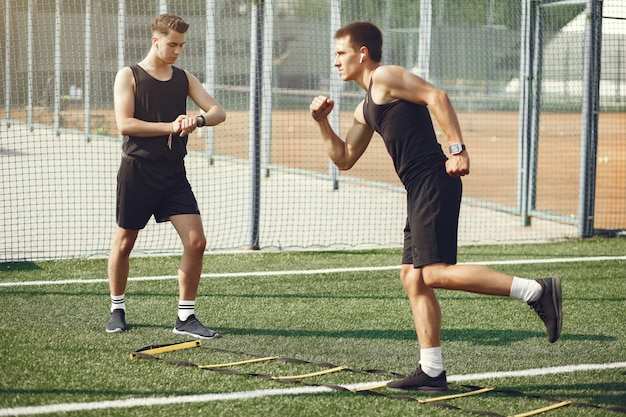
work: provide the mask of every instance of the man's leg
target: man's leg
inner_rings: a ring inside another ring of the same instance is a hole
[[[401,281],[409,299],[420,349],[419,367],[412,374],[405,378],[391,382],[387,385],[389,389],[416,390],[430,392],[438,392],[447,390],[446,376],[443,367],[440,338],[441,332],[441,313],[439,304],[433,289],[427,286],[424,282],[421,269],[417,269],[411,264],[403,264],[401,271]]]
[[[481,294],[490,295],[509,296],[513,279],[512,276],[506,275],[480,265],[453,265],[441,263],[427,265],[423,267],[423,280],[425,284],[431,288],[439,288],[451,290],[457,290]]]
[[[528,280],[506,275],[482,266],[474,265],[462,265],[432,264],[416,270],[409,264],[403,264],[401,274],[402,282],[410,301],[418,339],[420,346],[420,366],[409,377],[388,383],[388,387],[392,389],[431,391],[443,391],[447,389],[445,372],[437,373],[443,369],[440,346],[441,313],[433,288],[457,290],[489,295],[510,296],[524,300],[536,311],[546,326],[549,342],[554,343],[560,335],[562,323],[560,278],[556,276],[537,280]]]
[[[487,294],[508,296],[510,292],[512,277],[497,272],[481,266],[465,265],[460,266],[441,264],[428,265],[422,268],[415,268],[410,264],[403,264],[401,271],[401,280],[410,302],[420,349],[427,349],[440,347],[441,321],[441,310],[433,288],[441,288]],[[438,286],[434,284],[443,284],[442,280],[436,281],[433,277],[444,279],[446,273],[448,277],[445,286]]]
[[[200,338],[210,339],[219,336],[219,334],[203,326],[195,316],[195,305],[202,268],[203,257],[206,246],[206,240],[200,215],[193,214],[171,216],[170,220],[180,237],[183,245],[183,253],[178,270],[179,294],[178,316],[174,332]]]
[[[180,263],[178,273],[180,296],[180,300],[195,300],[197,295],[202,267],[203,256],[206,246],[206,240],[200,215],[192,214],[170,216],[170,220],[180,237],[183,245],[183,252]]]
[[[440,307],[433,289],[425,285],[422,275],[422,270],[414,268],[413,265],[403,264],[401,271],[401,280],[404,288],[408,296],[414,321],[418,340],[420,348],[440,347],[441,314]]]
[[[107,265],[111,302],[111,316],[106,328],[106,331],[110,333],[123,332],[127,330],[125,319],[125,294],[129,271],[129,259],[138,235],[139,230],[129,230],[117,227]]]
[[[534,280],[530,280],[503,274],[483,266],[475,265],[452,265],[439,263],[425,266],[422,269],[424,283],[432,288],[440,288],[452,290],[458,290],[480,294],[513,297],[524,301],[535,310],[545,325],[549,342],[554,343],[560,336],[562,325],[562,302],[560,278],[556,276]]]

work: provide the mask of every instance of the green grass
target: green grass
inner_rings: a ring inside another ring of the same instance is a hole
[[[176,280],[130,281],[127,293],[129,333],[109,335],[104,332],[109,305],[107,282],[0,287],[0,308],[4,316],[0,328],[0,413],[5,408],[151,397],[165,397],[294,388],[303,386],[239,375],[229,375],[157,361],[129,358],[129,353],[147,345],[181,342],[189,339],[172,334],[178,291]],[[196,312],[200,319],[224,336],[205,345],[258,354],[300,358],[314,362],[329,362],[358,370],[381,369],[408,374],[417,365],[418,349],[408,303],[395,270],[379,271],[208,278],[202,281]],[[568,365],[626,362],[626,260],[497,265],[493,268],[517,276],[536,277],[557,273],[562,276],[565,316],[562,338],[553,345],[547,343],[541,322],[527,306],[515,300],[438,290],[443,316],[443,358],[449,376]],[[262,398],[73,412],[62,415],[109,416],[233,415],[312,416],[345,415],[422,415],[445,416],[467,415],[470,410],[488,411],[508,416],[553,404],[543,399],[511,396],[496,392],[447,401],[463,411],[389,398],[334,391],[320,394],[271,396]],[[626,368],[550,375],[470,381],[471,384],[594,405],[600,408],[570,406],[548,412],[547,416],[619,416],[609,407],[626,407]],[[401,251],[395,250],[221,254],[205,256],[204,273],[253,272],[398,265]],[[625,255],[626,238],[596,239],[545,244],[460,247],[459,262]],[[106,259],[0,264],[0,282],[106,279]],[[131,276],[175,275],[179,257],[141,257],[132,259]],[[161,355],[167,359],[188,360],[200,365],[250,359],[245,355],[195,349]],[[234,368],[244,372],[283,376],[317,371],[317,366],[272,361]],[[390,380],[392,376],[342,372],[311,379],[316,384],[346,384]],[[429,398],[425,394],[413,393],[412,398]],[[467,390],[457,384],[451,392]]]

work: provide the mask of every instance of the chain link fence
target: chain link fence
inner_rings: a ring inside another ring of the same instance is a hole
[[[141,61],[150,48],[150,23],[159,13],[175,12],[191,24],[183,53],[175,65],[194,73],[227,111],[227,121],[218,127],[201,129],[190,138],[186,163],[190,181],[200,205],[210,251],[256,248],[265,250],[401,246],[405,214],[405,195],[380,137],[375,137],[364,156],[352,170],[339,174],[327,160],[307,109],[314,95],[326,94],[338,101],[331,123],[343,135],[351,124],[353,110],[365,93],[352,83],[341,84],[333,67],[333,33],[339,26],[355,20],[370,20],[381,28],[384,38],[382,64],[402,65],[447,91],[458,113],[472,162],[472,174],[464,178],[464,198],[459,235],[460,244],[546,241],[577,236],[580,198],[581,154],[586,2],[544,8],[541,19],[543,41],[541,88],[532,92],[538,96],[536,165],[530,177],[521,161],[526,128],[522,112],[525,56],[523,52],[524,10],[531,1],[477,0],[460,2],[449,0],[161,0],[1,0],[5,28],[2,32],[3,76],[0,87],[4,117],[0,122],[0,169],[3,185],[0,194],[0,262],[102,256],[107,255],[115,223],[115,188],[121,141],[113,116],[113,80],[118,69]],[[600,97],[593,230],[618,232],[626,228],[626,17],[626,5],[618,0],[605,0],[602,25]],[[174,228],[151,222],[140,235],[135,252],[170,253],[181,250]],[[199,111],[189,102],[189,115]],[[531,186],[522,187],[525,178],[530,178]]]

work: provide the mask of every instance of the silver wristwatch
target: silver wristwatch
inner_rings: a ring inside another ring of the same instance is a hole
[[[450,154],[452,155],[456,155],[464,151],[466,148],[464,144],[456,143],[455,144],[451,144],[449,147]]]

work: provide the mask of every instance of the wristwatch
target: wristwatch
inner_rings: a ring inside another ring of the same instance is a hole
[[[464,151],[466,148],[464,144],[456,143],[455,144],[451,144],[449,147],[450,154],[452,155],[456,155]]]

